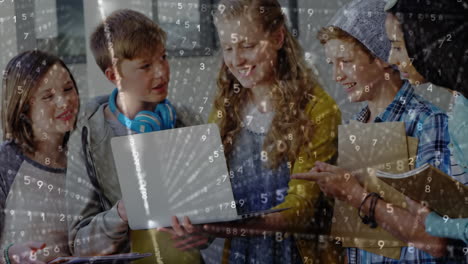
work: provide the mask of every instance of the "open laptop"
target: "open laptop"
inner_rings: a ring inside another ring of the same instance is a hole
[[[113,154],[124,202],[126,207],[130,228],[134,230],[167,227],[171,225],[171,216],[177,216],[181,221],[183,216],[188,216],[193,224],[198,224],[231,221],[264,214],[281,211],[286,209],[261,211],[250,214],[238,214],[237,207],[233,195],[219,130],[216,124],[201,125],[112,138],[111,142]]]

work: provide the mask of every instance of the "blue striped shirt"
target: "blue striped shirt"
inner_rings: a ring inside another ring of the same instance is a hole
[[[413,87],[407,82],[405,82],[389,106],[372,121],[375,122],[404,122],[406,127],[406,135],[418,138],[418,149],[415,167],[419,167],[428,163],[438,168],[449,175],[451,170],[450,153],[448,146],[450,140],[448,130],[448,116],[434,105],[415,93]],[[448,263],[446,259],[442,261],[434,258],[430,255],[423,251],[413,247],[402,247],[399,260],[391,259],[356,248],[348,248],[347,252],[348,258],[348,263],[379,264],[390,264],[403,263],[407,264],[424,263]],[[368,122],[370,117],[370,110],[366,105],[353,119],[362,122]]]

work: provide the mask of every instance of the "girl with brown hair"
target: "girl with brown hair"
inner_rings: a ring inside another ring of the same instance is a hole
[[[2,261],[6,263],[44,263],[57,257],[69,255],[66,220],[67,214],[64,199],[68,192],[65,187],[65,173],[67,165],[66,147],[69,133],[75,128],[79,106],[79,99],[76,84],[68,68],[58,57],[39,51],[26,51],[14,57],[7,65],[3,77],[1,115],[4,142],[0,146],[0,225],[1,231],[0,240],[3,256]]]

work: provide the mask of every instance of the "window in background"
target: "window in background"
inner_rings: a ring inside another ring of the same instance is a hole
[[[185,0],[171,1],[153,0],[153,19],[158,22],[161,27],[166,31],[168,36],[166,48],[170,56],[211,56],[217,47],[216,34],[212,19],[211,12],[214,8],[214,1],[210,0]]]
[[[49,51],[57,55],[61,58],[68,64],[77,64],[86,63],[86,46],[84,20],[84,8],[82,0],[38,0],[35,7],[37,16],[35,21],[36,25],[37,45],[38,49]]]
[[[297,0],[278,0],[282,7],[283,13],[285,14],[287,21],[287,25],[294,37],[297,38],[299,37],[299,33],[298,16],[299,11],[298,7]]]

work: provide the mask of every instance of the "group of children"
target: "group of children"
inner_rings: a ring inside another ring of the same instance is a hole
[[[115,254],[129,252],[153,252],[152,256],[137,263],[204,263],[200,250],[210,244],[214,237],[226,237],[222,263],[458,263],[466,262],[466,256],[447,253],[448,244],[468,242],[468,219],[444,219],[415,201],[408,200],[409,208],[400,208],[378,198],[370,205],[369,193],[351,172],[332,165],[337,155],[337,127],[342,122],[338,105],[320,86],[315,75],[305,62],[301,46],[288,30],[285,17],[277,0],[221,0],[214,16],[223,56],[217,80],[218,88],[209,121],[218,124],[229,169],[233,193],[242,213],[283,208],[289,209],[246,221],[224,224],[192,225],[187,217],[181,222],[173,217],[173,227],[154,230],[130,230],[110,144],[112,137],[169,129],[182,126],[171,103],[167,100],[170,71],[165,49],[166,33],[153,21],[141,13],[127,9],[115,11],[97,26],[90,38],[90,46],[97,64],[107,79],[117,87],[110,95],[95,98],[80,109],[78,88],[67,66],[56,56],[40,51],[28,51],[15,56],[8,64],[3,75],[1,115],[4,142],[0,147],[0,193],[1,263],[45,263],[59,256],[85,256]],[[468,88],[463,79],[467,72],[468,52],[466,36],[455,28],[467,22],[468,4],[465,0],[415,4],[408,0],[354,0],[340,9],[330,22],[319,31],[317,38],[324,47],[327,61],[333,69],[333,79],[343,87],[351,102],[368,102],[353,119],[363,123],[405,122],[407,135],[419,138],[416,168],[429,163],[463,183],[468,184],[467,136]],[[323,235],[329,235],[331,201],[322,194],[345,201],[373,219],[380,226],[412,247],[402,247],[400,260],[396,260],[355,248],[347,248],[346,253],[333,242],[323,242]],[[427,81],[455,90],[451,117],[417,94],[414,87]],[[435,41],[447,34],[465,53],[431,57],[432,49],[441,49],[431,43],[414,44],[421,39]],[[416,15],[427,10],[443,23],[450,25],[436,38],[424,37],[439,25],[423,22],[433,16],[420,18]],[[426,63],[432,59],[449,63]],[[424,55],[420,49],[427,46]]]

